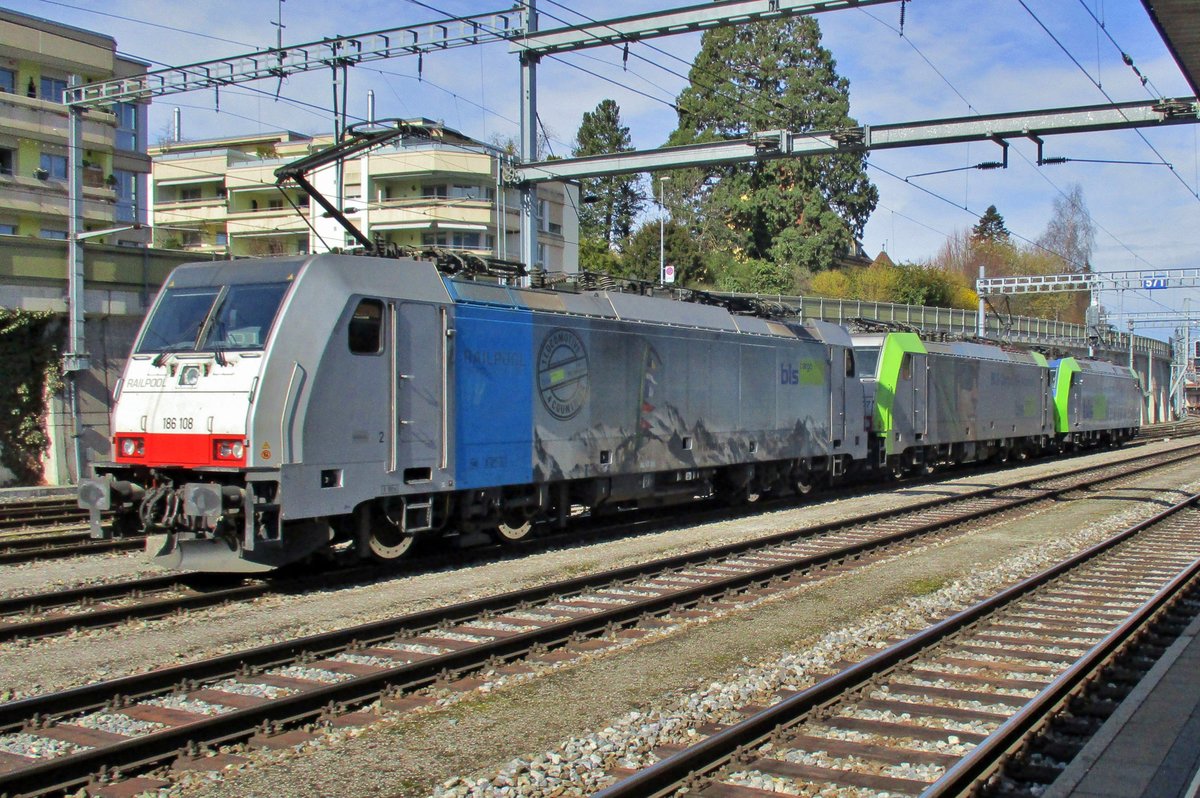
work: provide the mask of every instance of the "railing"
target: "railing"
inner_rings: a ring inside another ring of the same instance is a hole
[[[977,312],[970,310],[919,306],[881,302],[781,295],[771,296],[734,293],[728,296],[752,296],[789,305],[799,310],[802,318],[844,323],[856,318],[908,325],[916,328],[968,335],[974,335],[977,329]],[[1081,325],[1054,320],[1017,316],[1000,317],[989,315],[985,322],[985,337],[1023,343],[1057,344],[1063,346],[1084,347],[1088,345],[1087,329]],[[1134,353],[1169,359],[1173,353],[1165,341],[1134,335]],[[1100,342],[1100,348],[1114,352],[1127,352],[1129,348],[1129,334],[1119,333],[1114,341]]]

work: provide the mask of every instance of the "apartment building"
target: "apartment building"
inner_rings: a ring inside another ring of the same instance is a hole
[[[333,143],[332,136],[306,136],[288,130],[266,134],[166,144],[153,148],[152,199],[155,246],[191,250],[208,255],[253,256],[315,252],[358,245],[352,236],[295,186],[280,190],[274,176],[275,169]],[[439,128],[439,136],[408,137],[344,162],[342,180],[343,212],[368,238],[404,246],[437,246],[469,250],[519,260],[519,193],[514,189],[501,190],[497,180],[504,152],[425,119],[412,122]],[[548,270],[572,272],[578,269],[578,185],[553,182],[538,188],[539,210],[538,265]],[[311,177],[315,186],[332,201],[338,196],[335,168],[326,166]]]
[[[148,64],[116,54],[116,41],[110,37],[0,8],[0,235],[61,239],[67,238],[68,143],[67,139],[68,113],[62,97],[73,76],[85,83],[146,72]],[[138,103],[118,103],[106,109],[85,112],[83,123],[83,212],[85,229],[96,230],[147,222],[146,198],[150,163],[146,150],[147,105]],[[137,234],[123,231],[102,239],[112,244],[139,244]]]

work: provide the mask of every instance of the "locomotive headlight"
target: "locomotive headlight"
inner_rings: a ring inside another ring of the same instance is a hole
[[[229,439],[227,440],[218,440],[214,441],[214,453],[215,459],[222,460],[244,460],[245,448],[243,442],[238,439]]]
[[[119,438],[119,449],[122,456],[127,457],[139,457],[144,455],[144,439],[132,437]]]

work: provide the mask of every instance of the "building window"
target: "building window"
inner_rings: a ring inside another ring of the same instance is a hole
[[[14,173],[15,167],[15,160],[16,152],[11,149],[0,149],[0,174],[10,175]]]
[[[64,155],[58,155],[47,153],[42,153],[40,157],[40,168],[46,172],[49,178],[63,180],[67,179],[67,157]]]
[[[138,105],[134,103],[117,103],[113,108],[113,112],[117,118],[116,145],[118,149],[133,151],[137,151],[138,111]]]
[[[62,230],[46,229],[42,229],[40,232],[40,237],[45,239],[62,240],[67,240],[67,232]]]
[[[538,224],[541,232],[550,232],[549,211],[549,203],[545,200],[538,200]]]
[[[127,222],[136,221],[137,198],[137,174],[127,170],[114,170],[113,175],[116,181],[115,186],[116,198],[115,217],[116,221]]]
[[[445,199],[447,196],[447,186],[443,184],[437,184],[435,185],[426,185],[422,186],[422,197],[429,199]]]
[[[215,234],[215,245],[223,247],[228,246],[228,234],[224,232],[219,232]]]
[[[435,246],[452,248],[456,249],[489,250],[493,248],[493,237],[479,232],[472,232],[456,231],[454,232],[427,232],[422,234],[422,245],[427,246]]]
[[[0,235],[17,235],[17,226],[14,224],[8,224],[0,223]]]
[[[491,200],[494,195],[494,190],[482,186],[462,185],[454,185],[449,187],[448,197],[453,198],[458,198],[476,200]]]
[[[547,260],[546,254],[547,256],[546,245],[543,243],[538,243],[536,250],[536,265],[538,268],[545,269]]]
[[[193,188],[181,188],[179,194],[179,199],[182,201],[191,201],[200,200],[202,197],[202,190],[198,187]]]
[[[15,93],[15,83],[16,75],[13,70],[5,69],[0,69],[0,91],[11,93]]]
[[[268,201],[268,210],[282,210],[283,206],[283,199],[272,199]]]
[[[67,84],[65,80],[47,77],[42,77],[40,95],[41,99],[59,103],[63,102],[65,92],[67,88]]]

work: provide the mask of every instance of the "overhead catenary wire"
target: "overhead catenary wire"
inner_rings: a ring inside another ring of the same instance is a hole
[[[974,107],[970,101],[920,49],[910,37],[904,37],[906,42],[934,72],[966,105],[973,115],[980,115],[980,111]],[[1084,209],[1085,216],[1099,229],[1133,257],[1151,268],[1157,268],[1100,222],[1091,213]],[[1045,170],[1037,169],[1035,173],[1064,199],[1069,199],[1069,195],[1046,174]],[[896,28],[864,8],[859,12],[865,14],[879,24],[898,33]],[[1034,162],[1018,149],[1014,149],[1018,157],[1032,168]],[[957,203],[951,203],[960,208]]]
[[[1121,45],[1115,39],[1105,23],[1098,18],[1093,10],[1082,0],[1078,0],[1081,6],[1094,21],[1098,34],[1102,32],[1120,55],[1123,61],[1133,72],[1149,96],[1154,99],[1163,98],[1162,94],[1150,79],[1135,64],[1133,59]]]
[[[559,6],[564,8],[568,8],[568,7],[560,3],[554,2],[554,0],[548,0],[548,2],[551,2],[555,4],[553,5]],[[932,68],[936,70],[937,72],[936,67],[933,66],[931,62],[929,62],[931,67]],[[919,49],[917,52],[924,58],[924,54],[920,54]],[[662,51],[658,49],[660,48],[655,48],[653,49],[658,50],[661,52],[665,52],[666,51]],[[264,92],[258,92],[261,94],[267,94]],[[501,115],[497,114],[497,116],[501,116],[501,118],[503,118]],[[928,62],[928,58],[924,59]],[[643,45],[648,46],[650,45],[645,45],[645,43],[643,43]],[[617,82],[615,81],[609,81],[612,82]],[[907,38],[906,36],[906,40],[908,40]],[[618,83],[618,85],[622,85],[620,84]],[[313,106],[311,107],[315,107],[317,106]],[[629,87],[624,87],[627,88]],[[507,120],[510,121],[512,120]]]
[[[1061,41],[1027,4],[1024,0],[1016,0],[1047,35],[1096,88],[1111,104],[1116,105],[1115,101],[1102,86],[1086,69]],[[1134,131],[1154,154],[1161,160],[1163,164],[1169,166],[1172,174],[1194,199],[1200,202],[1200,192],[1188,185],[1186,181],[1149,140],[1142,131],[1135,128]]]

